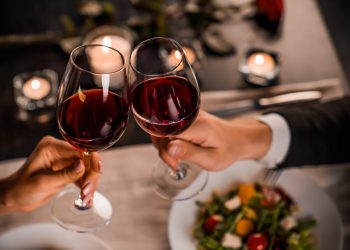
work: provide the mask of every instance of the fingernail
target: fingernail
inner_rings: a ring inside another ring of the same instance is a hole
[[[80,159],[77,165],[74,170],[77,174],[78,173],[81,172],[84,168],[84,166],[81,160]]]
[[[83,198],[83,203],[88,204],[89,204],[89,203],[92,199],[94,194],[92,193],[91,193],[87,195]]]
[[[88,201],[87,205],[88,207],[92,207],[93,205],[93,195],[89,201]]]
[[[170,144],[169,146],[168,153],[172,156],[178,156],[180,152],[181,149],[179,145],[174,144]]]
[[[92,188],[92,184],[89,182],[83,187],[82,192],[86,197],[89,193],[90,193]]]
[[[99,161],[97,166],[98,168],[98,172],[102,173],[103,165],[102,166],[102,161]]]

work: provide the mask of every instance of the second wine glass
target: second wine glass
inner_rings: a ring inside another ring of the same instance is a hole
[[[200,105],[200,94],[197,80],[191,67],[180,44],[172,39],[160,37],[156,37],[147,40],[137,45],[130,56],[128,76],[130,87],[131,108],[135,119],[142,129],[154,137],[159,137],[166,140],[186,130],[192,123],[195,119],[198,113]],[[180,162],[175,170],[173,170],[163,162],[159,161],[153,169],[153,177],[155,184],[155,190],[158,195],[167,200],[185,200],[193,197],[199,193],[206,185],[208,178],[208,173],[191,163],[187,162]]]

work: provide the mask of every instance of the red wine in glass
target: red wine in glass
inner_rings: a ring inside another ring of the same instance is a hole
[[[199,96],[197,90],[186,78],[172,75],[172,76],[155,77],[144,81],[134,87],[131,91],[132,108],[135,115],[135,118],[139,125],[150,134],[160,137],[165,137],[171,135],[177,134],[183,131],[192,124],[193,120],[195,119],[199,109]]]
[[[95,163],[95,171],[97,163],[94,152],[104,150],[111,146],[120,138],[124,131],[128,120],[129,106],[127,91],[128,87],[126,75],[126,62],[122,53],[115,49],[107,46],[95,44],[87,44],[75,48],[71,53],[58,91],[56,116],[60,132],[67,142],[81,151],[81,160],[84,164],[86,174]],[[89,196],[85,196],[81,189],[70,188],[64,190],[57,195],[52,204],[51,211],[52,216],[56,223],[66,229],[76,232],[94,232],[104,227],[110,222],[113,210],[110,201],[100,193],[95,191]],[[85,174],[77,183],[82,189],[86,180]]]
[[[83,151],[95,151],[104,149],[114,144],[120,137],[123,133],[127,124],[128,116],[128,105],[126,100],[117,94],[108,90],[96,89],[89,89],[91,90],[81,91],[75,94],[64,101],[59,108],[59,123],[62,134],[68,142]]]
[[[129,96],[130,98],[130,105],[135,119],[142,129],[159,140],[162,144],[171,143],[172,140],[176,140],[176,136],[186,130],[195,120],[199,111],[200,103],[200,92],[195,75],[186,57],[184,50],[178,42],[170,38],[156,37],[144,41],[137,45],[133,50],[129,59],[129,64],[128,77],[130,88]],[[152,174],[154,187],[154,191],[161,197],[168,200],[177,201],[186,200],[192,198],[204,189],[208,179],[208,173],[203,171],[196,165],[186,161],[178,161],[177,165],[172,168],[160,160],[152,167]]]

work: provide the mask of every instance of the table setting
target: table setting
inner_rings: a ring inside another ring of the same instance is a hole
[[[47,10],[63,8],[68,12],[60,15],[61,28],[31,33],[0,34],[0,48],[5,58],[0,60],[0,73],[7,84],[2,95],[0,121],[2,121],[0,179],[5,179],[24,165],[27,157],[44,134],[64,140],[81,152],[83,165],[89,170],[93,165],[93,153],[99,152],[103,166],[97,189],[88,202],[83,191],[70,183],[47,204],[31,212],[14,212],[0,216],[0,249],[113,249],[232,250],[278,250],[347,249],[350,243],[348,207],[349,187],[347,178],[350,174],[349,164],[293,167],[281,170],[271,170],[264,162],[249,160],[235,162],[224,170],[215,172],[207,171],[189,161],[179,161],[174,169],[160,158],[156,137],[170,142],[178,135],[187,131],[202,110],[226,120],[238,117],[253,118],[276,108],[301,107],[305,104],[321,103],[345,96],[348,92],[347,82],[315,1],[268,0],[196,1],[108,1],[86,0],[74,6],[46,5]],[[56,28],[57,20],[49,25]],[[248,199],[245,192],[252,193]]]
[[[191,226],[195,217],[195,200],[200,200],[209,195],[214,188],[226,188],[234,179],[249,180],[255,176],[261,167],[257,162],[243,162],[229,168],[226,173],[215,173],[211,174],[207,188],[199,197],[186,201],[171,203],[158,197],[153,190],[149,166],[158,159],[158,154],[152,145],[140,145],[108,150],[101,153],[105,166],[104,173],[102,174],[98,191],[104,194],[111,202],[113,209],[113,215],[110,223],[107,227],[91,235],[99,239],[84,239],[85,242],[95,242],[101,249],[185,249],[192,249],[193,245],[190,235]],[[343,224],[340,220],[340,211],[336,209],[333,199],[337,202],[337,206],[341,205],[343,197],[347,197],[346,191],[336,195],[335,189],[339,185],[344,185],[345,180],[341,177],[348,172],[345,166],[339,166],[337,176],[330,176],[328,168],[297,170],[287,170],[278,181],[285,187],[293,187],[288,189],[302,206],[306,213],[319,214],[316,216],[326,216],[326,221],[320,222],[322,226],[320,234],[329,245],[334,243],[327,237],[341,238],[345,231],[338,226]],[[87,234],[72,233],[62,229],[52,222],[50,209],[51,203],[31,213],[20,213],[8,215],[1,218],[0,242],[4,244],[13,244],[20,241],[16,237],[26,233],[13,230],[25,230],[25,226],[37,227],[36,231],[41,234],[36,235],[32,228],[30,236],[33,240],[27,239],[27,244],[34,244],[32,248],[42,249],[35,245],[43,241],[34,241],[35,238],[47,232],[59,235],[60,242],[73,234],[71,242],[81,242],[79,237],[88,238]],[[1,166],[1,177],[5,176],[16,170],[23,163],[23,159],[3,162]],[[298,187],[293,185],[293,178],[301,178],[303,185],[307,185],[312,191],[314,197],[304,196]],[[67,249],[87,249],[76,245],[67,245]],[[328,231],[328,227],[335,226],[334,230]],[[224,182],[216,182],[224,176]],[[241,170],[249,167],[248,173]],[[142,154],[142,159],[134,156]],[[102,246],[96,243],[103,240]],[[317,203],[312,203],[313,199],[317,199]],[[337,247],[341,250],[341,241]],[[323,205],[319,206],[322,199]],[[326,222],[326,230],[323,228]]]

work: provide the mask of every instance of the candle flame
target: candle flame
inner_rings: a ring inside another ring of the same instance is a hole
[[[176,50],[174,55],[176,56],[174,57],[180,60],[182,57],[181,52],[177,50]]]
[[[102,41],[102,45],[110,47],[112,46],[112,41],[110,37],[109,36],[105,36]],[[102,52],[106,54],[110,53],[109,52],[109,48],[103,47],[101,47]]]
[[[257,54],[254,60],[255,64],[260,65],[264,64],[265,60],[263,56],[263,55],[258,54],[258,56]]]
[[[34,90],[38,90],[41,86],[41,84],[39,80],[35,79],[31,81],[31,86]]]

